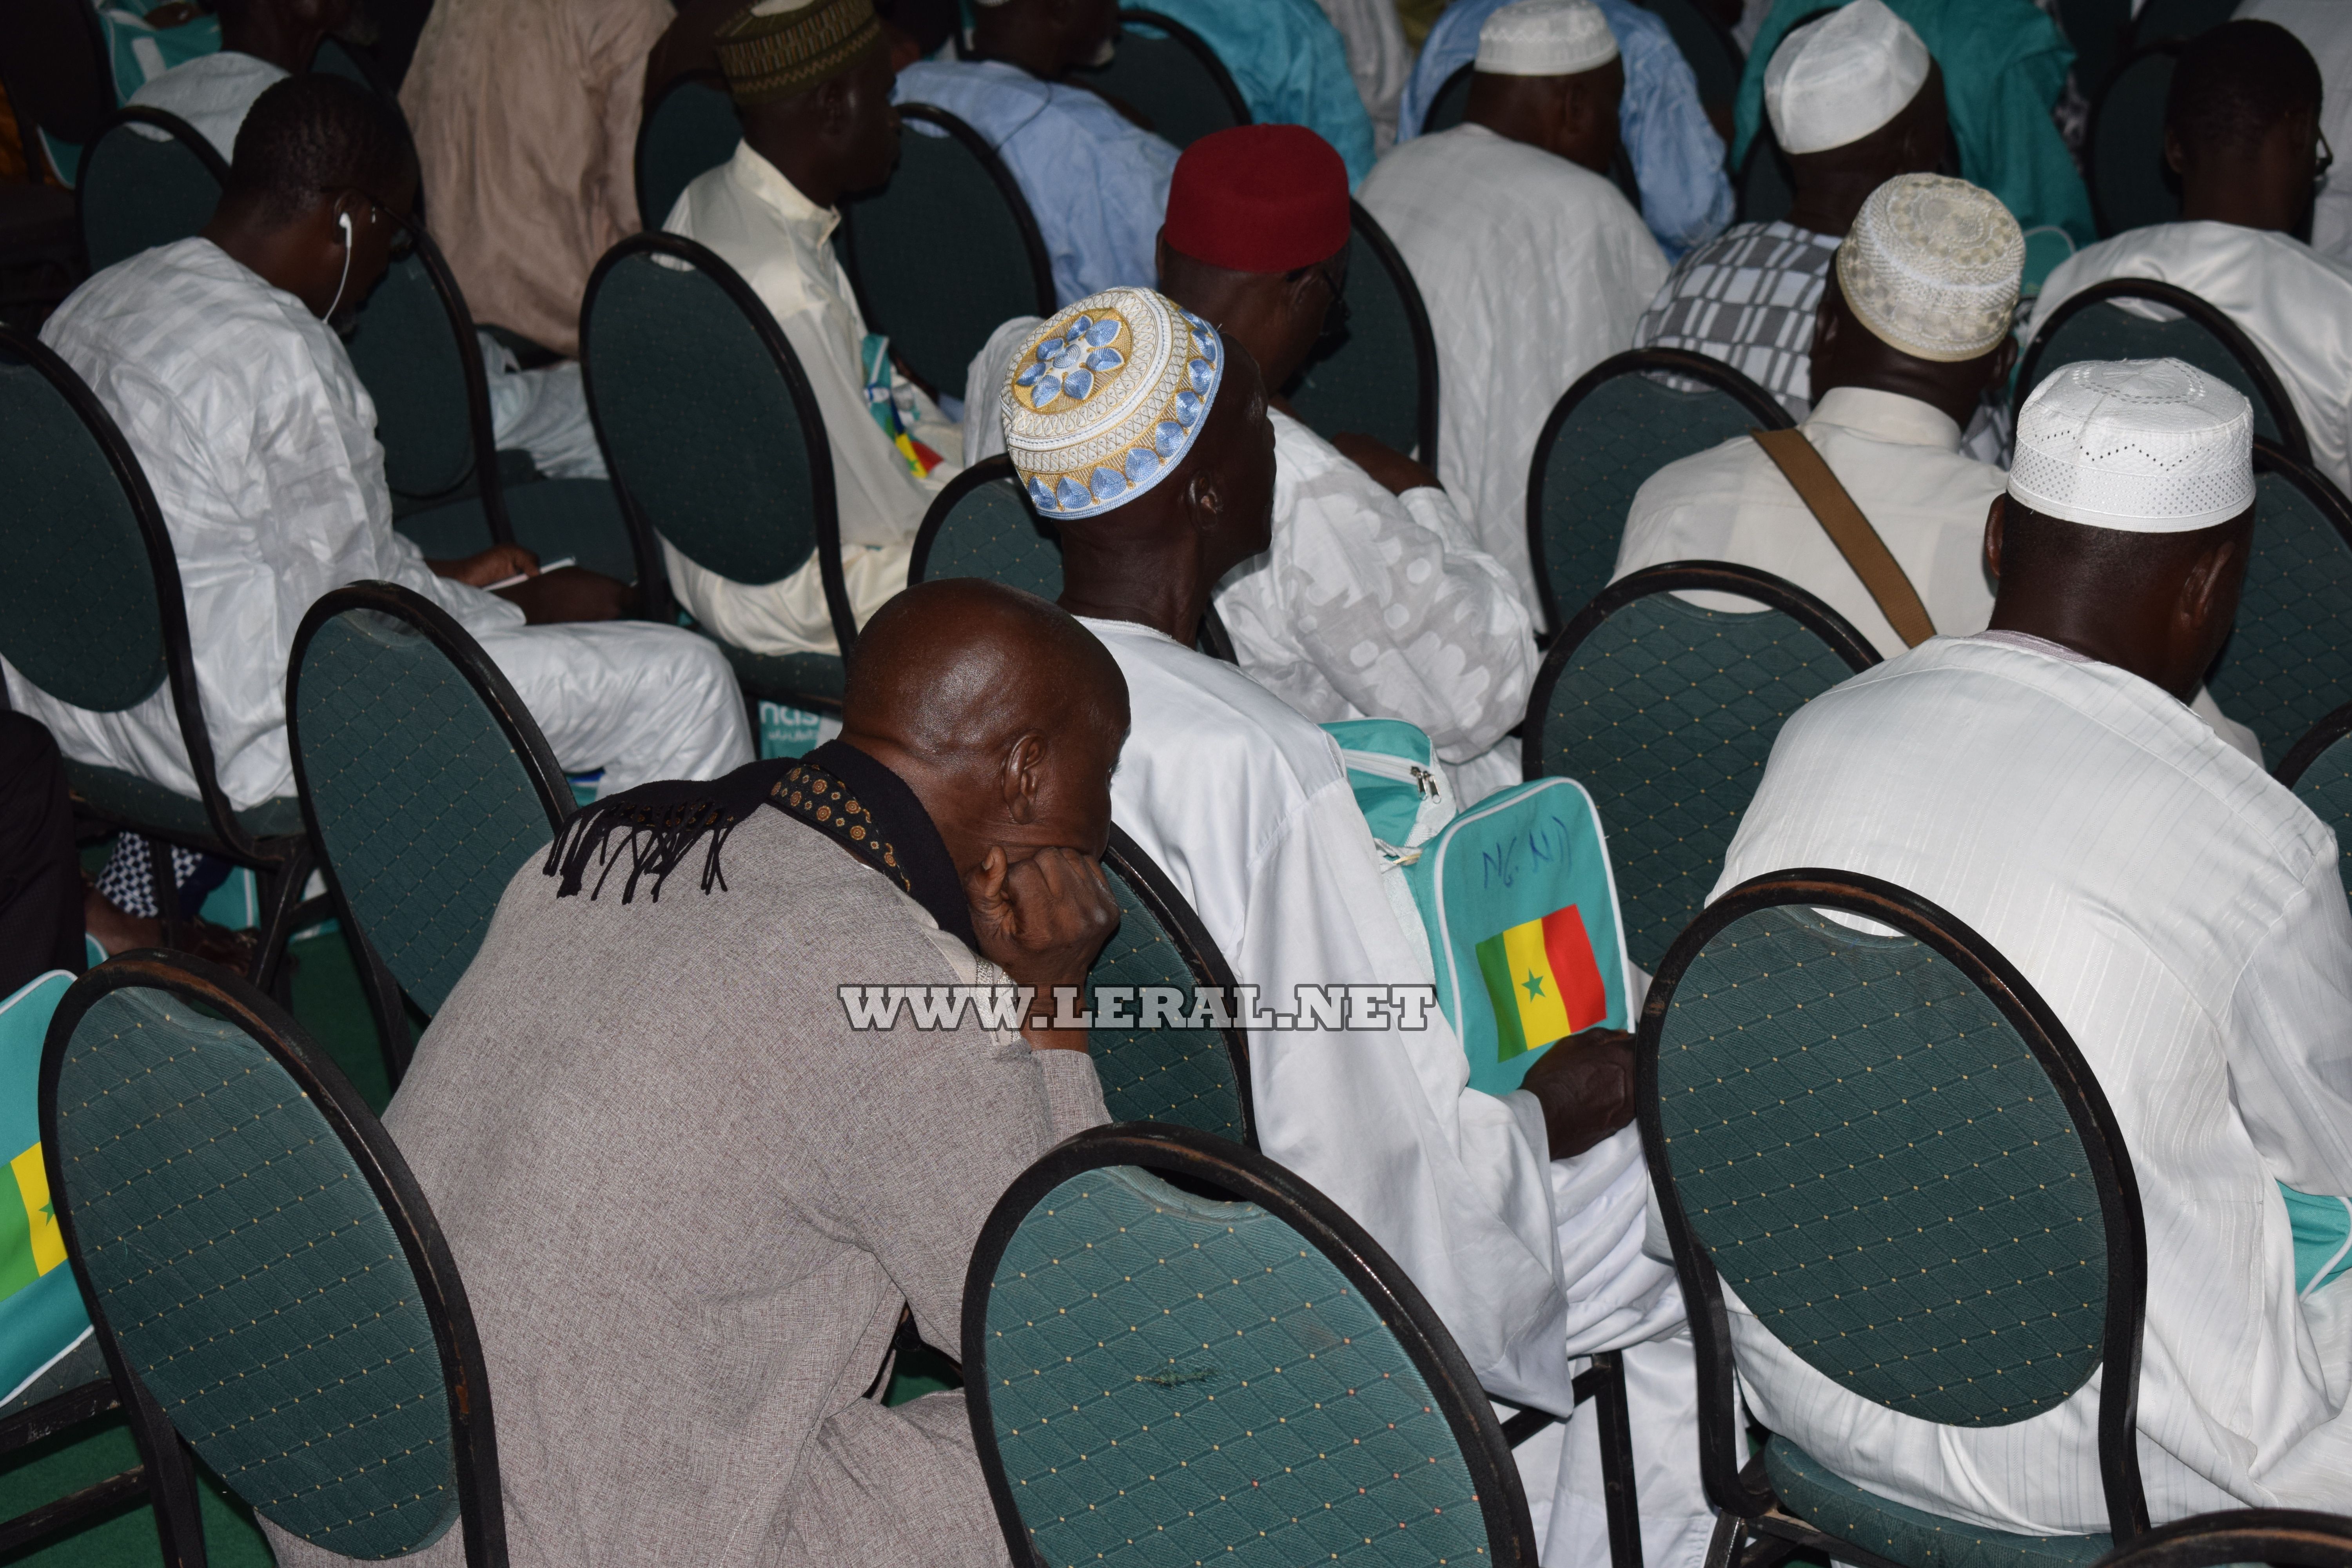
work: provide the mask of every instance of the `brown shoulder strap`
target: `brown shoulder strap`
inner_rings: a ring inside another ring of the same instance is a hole
[[[1915,647],[1937,634],[1927,612],[1898,562],[1802,431],[1791,428],[1769,431],[1751,429],[1749,434],[1792,486],[1906,646]]]

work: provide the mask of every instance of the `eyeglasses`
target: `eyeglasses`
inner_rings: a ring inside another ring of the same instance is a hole
[[[1309,270],[1322,283],[1328,296],[1323,325],[1318,342],[1327,343],[1340,337],[1346,331],[1350,316],[1349,307],[1345,293],[1344,276],[1335,276],[1329,264],[1317,264]]]
[[[2325,182],[2333,162],[2332,149],[2323,130],[2316,131],[2316,145],[2315,158],[2314,183],[2316,186]]]
[[[385,205],[364,191],[359,193],[370,207],[369,222],[372,228],[381,222],[391,222],[398,230],[387,248],[388,260],[394,263],[405,260],[415,250],[414,232]]]

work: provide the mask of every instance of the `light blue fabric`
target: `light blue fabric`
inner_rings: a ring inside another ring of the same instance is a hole
[[[1349,69],[1343,38],[1314,0],[1149,0],[1142,7],[1167,16],[1197,33],[1231,73],[1255,122],[1300,124],[1317,132],[1341,154],[1352,188],[1369,173],[1375,160],[1372,125]]]
[[[215,53],[221,48],[220,25],[215,16],[203,15],[174,27],[160,29],[149,26],[136,11],[100,5],[97,12],[107,46],[114,81],[117,108],[148,81],[189,60]],[[78,174],[81,148],[63,142],[42,131],[40,136],[52,165],[62,183],[71,187]]]
[[[1064,307],[1111,286],[1155,287],[1154,243],[1163,220],[1169,184],[1180,151],[1165,140],[1131,124],[1099,96],[1085,89],[1047,83],[1002,61],[932,60],[909,65],[898,78],[893,102],[930,104],[963,120],[997,151],[1028,202],[1050,256],[1057,301]],[[932,129],[909,121],[911,132],[939,134]]]
[[[2288,1212],[2295,1258],[2295,1279],[2298,1292],[2305,1294],[2352,1269],[2352,1200],[2338,1196],[2308,1194],[2278,1184]]]
[[[1725,230],[1735,213],[1735,194],[1727,174],[1724,145],[1701,108],[1696,78],[1662,19],[1626,0],[1595,0],[1617,39],[1626,81],[1620,111],[1621,135],[1641,191],[1644,221],[1671,261]],[[1400,103],[1399,142],[1416,136],[1439,89],[1454,71],[1474,60],[1482,23],[1508,0],[1454,0],[1439,17],[1422,50]]]

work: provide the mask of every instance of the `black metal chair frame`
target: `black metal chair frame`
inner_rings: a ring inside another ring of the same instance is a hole
[[[1403,1271],[1349,1215],[1296,1174],[1256,1152],[1190,1129],[1145,1122],[1091,1128],[1049,1151],[1012,1184],[984,1225],[966,1274],[961,1328],[966,1402],[983,1475],[1014,1563],[1034,1562],[1034,1552],[998,1448],[990,1405],[988,1302],[997,1266],[1020,1223],[1056,1186],[1074,1176],[1107,1166],[1139,1166],[1186,1185],[1203,1186],[1265,1208],[1300,1232],[1343,1274],[1411,1354],[1459,1445],[1478,1496],[1493,1563],[1533,1568],[1538,1550],[1527,1502],[1498,1423],[1477,1380],[1436,1314]]]
[[[591,416],[635,552],[645,618],[665,624],[676,618],[658,539],[611,455],[596,390],[591,346],[594,300],[613,268],[639,255],[671,258],[705,275],[734,303],[768,353],[791,395],[809,464],[811,500],[815,517],[815,549],[824,591],[840,651],[845,657],[855,643],[857,630],[841,560],[836,488],[827,433],[810,383],[796,355],[767,306],[733,268],[709,248],[675,234],[653,230],[624,238],[602,258],[588,280],[581,319],[581,366]]]
[[[112,468],[142,537],[154,585],[167,685],[190,768],[212,835],[184,835],[100,810],[88,802],[78,802],[77,812],[110,826],[228,858],[264,876],[264,913],[256,961],[256,982],[266,991],[276,982],[289,935],[298,926],[324,916],[323,901],[301,900],[311,864],[307,837],[256,837],[240,826],[219,783],[196,678],[185,603],[173,543],[140,462],[107,411],[68,364],[40,342],[0,323],[0,348],[34,366],[75,411]],[[169,858],[151,856],[150,876],[158,907],[167,924],[182,918],[174,878],[155,864]]]
[[[2103,1559],[2096,1568],[2216,1568],[2220,1564],[2257,1563],[2297,1568],[2352,1568],[2352,1518],[2299,1510],[2235,1510],[2192,1516],[2153,1530]]]
[[[69,990],[51,1021],[42,1058],[39,1108],[44,1162],[56,1218],[114,1387],[121,1394],[167,1563],[200,1563],[205,1561],[196,1474],[177,1432],[152,1393],[130,1368],[87,1270],[64,1171],[57,1110],[58,1086],[67,1047],[84,1015],[100,997],[122,988],[161,989],[238,1027],[284,1068],[329,1123],[365,1177],[414,1274],[444,1370],[465,1557],[471,1568],[505,1568],[507,1545],[489,1383],[470,1307],[447,1241],[394,1141],[337,1068],[310,1043],[288,1014],[250,984],[203,960],[151,949],[124,953],[90,973]]]
[[[1197,58],[1213,80],[1238,126],[1255,123],[1246,100],[1222,59],[1200,35],[1177,20],[1147,8],[1121,8],[1117,15],[1121,30],[1129,25],[1144,26],[1164,33]]]
[[[1103,858],[1105,868],[1123,880],[1158,921],[1179,951],[1198,986],[1232,994],[1236,983],[1228,963],[1192,908],[1156,862],[1114,823]],[[1236,1026],[1216,1028],[1233,1070],[1243,1118],[1243,1143],[1255,1152],[1258,1145],[1246,1033]]]
[[[53,1534],[88,1525],[146,1497],[151,1489],[143,1463],[0,1522],[0,1554],[12,1554],[26,1545]],[[112,1378],[105,1376],[69,1389],[0,1421],[0,1460],[49,1437],[122,1408],[121,1387]]]
[[[2352,500],[2306,458],[2298,459],[2289,450],[2258,435],[2253,440],[2252,465],[2256,475],[2274,474],[2287,480],[2326,517],[2347,549],[2352,551]]]
[[[1699,1385],[1700,1468],[1706,1495],[1721,1510],[1707,1557],[1708,1567],[1775,1561],[1792,1548],[1872,1568],[1906,1567],[1817,1529],[1781,1508],[1767,1479],[1760,1454],[1743,1468],[1738,1458],[1744,1436],[1736,1404],[1734,1355],[1718,1274],[1684,1212],[1666,1152],[1659,1105],[1659,1048],[1675,990],[1685,971],[1717,932],[1755,910],[1790,904],[1843,911],[1878,922],[1921,941],[1982,991],[2025,1043],[2054,1088],[2078,1131],[2105,1216],[2107,1288],[2097,1428],[2103,1485],[2116,1540],[2123,1545],[2147,1532],[2148,1518],[2136,1447],[2136,1422],[2147,1278],[2147,1248],[2141,1205],[2126,1143],[2101,1087],[2058,1017],[2015,967],[1973,930],[1923,897],[1877,879],[1835,870],[1799,868],[1749,879],[1709,905],[1670,947],[1646,995],[1636,1035],[1636,1112],[1651,1182],[1671,1243],[1692,1330]],[[1741,1546],[1749,1535],[1771,1543],[1753,1557],[1742,1558]]]
[[[1792,428],[1795,423],[1770,393],[1735,368],[1715,358],[1678,349],[1648,348],[1626,351],[1604,360],[1578,379],[1556,403],[1540,429],[1530,462],[1527,487],[1526,513],[1531,570],[1552,631],[1557,634],[1566,616],[1550,583],[1545,548],[1544,485],[1549,457],[1561,430],[1579,405],[1602,384],[1623,375],[1664,373],[1703,383],[1708,389],[1733,397],[1764,430]]]
[[[109,133],[125,125],[142,125],[163,132],[196,157],[219,185],[226,188],[229,175],[229,167],[207,140],[183,119],[166,111],[142,105],[131,105],[112,112],[83,144],[75,176],[76,222],[87,257],[89,245],[85,207],[88,175],[91,155]]]
[[[633,150],[633,192],[638,205],[642,228],[656,230],[667,216],[667,212],[656,214],[647,210],[646,161],[650,131],[660,110],[673,95],[689,86],[726,92],[724,74],[713,68],[700,68],[681,72],[672,79],[645,105]]]
[[[2294,745],[2274,770],[2273,776],[2283,784],[2292,789],[2315,760],[2330,746],[2352,731],[2352,703],[2347,703],[2325,716]]]
[[[2039,384],[2041,360],[2053,336],[2069,319],[2095,304],[2133,298],[2165,306],[2193,321],[2219,342],[2252,381],[2280,434],[2277,445],[2298,463],[2307,467],[2311,461],[2309,438],[2278,375],[2261,351],[2232,321],[2208,301],[2189,291],[2158,280],[2114,277],[2068,297],[2036,330],[2032,341],[2025,349],[2015,381],[2012,416]]]
[[[297,630],[289,657],[285,698],[289,747],[305,826],[331,903],[354,953],[363,991],[379,1033],[391,1086],[398,1087],[414,1055],[401,985],[356,920],[319,823],[300,733],[299,681],[309,644],[322,626],[347,612],[364,610],[393,617],[426,637],[460,673],[488,710],[530,778],[553,833],[559,833],[574,808],[566,778],[544,736],[506,676],[453,617],[413,590],[385,582],[362,581],[336,589],[312,604]]]

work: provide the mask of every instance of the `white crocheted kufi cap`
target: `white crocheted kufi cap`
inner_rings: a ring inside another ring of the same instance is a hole
[[[2175,358],[2074,363],[2043,379],[2017,416],[2015,458],[2006,489],[2016,500],[2046,516],[2098,528],[2145,533],[2185,532],[2228,521],[2254,504],[2252,405],[2238,390]]]
[[[1060,310],[1027,340],[1009,368],[999,403],[1008,453],[1040,515],[1078,519],[1114,510],[1149,490],[1177,468],[1202,430],[1225,371],[1221,341],[1213,326],[1154,290],[1115,287]]]
[[[1474,68],[1478,73],[1528,77],[1567,76],[1598,68],[1620,55],[1617,43],[1603,15],[1591,0],[1518,0],[1491,14],[1481,26]]]
[[[1783,151],[1807,154],[1849,144],[1887,124],[1912,101],[1928,76],[1932,57],[1916,31],[1879,0],[1852,0],[1851,4],[1790,33],[1768,62],[1764,88],[1766,111]]]
[[[1991,351],[2011,330],[2026,252],[2021,227],[1997,196],[1961,179],[1914,173],[1887,181],[1867,197],[1834,259],[1841,290],[1857,320],[1879,339],[1916,358],[1943,363],[1970,360]]]

